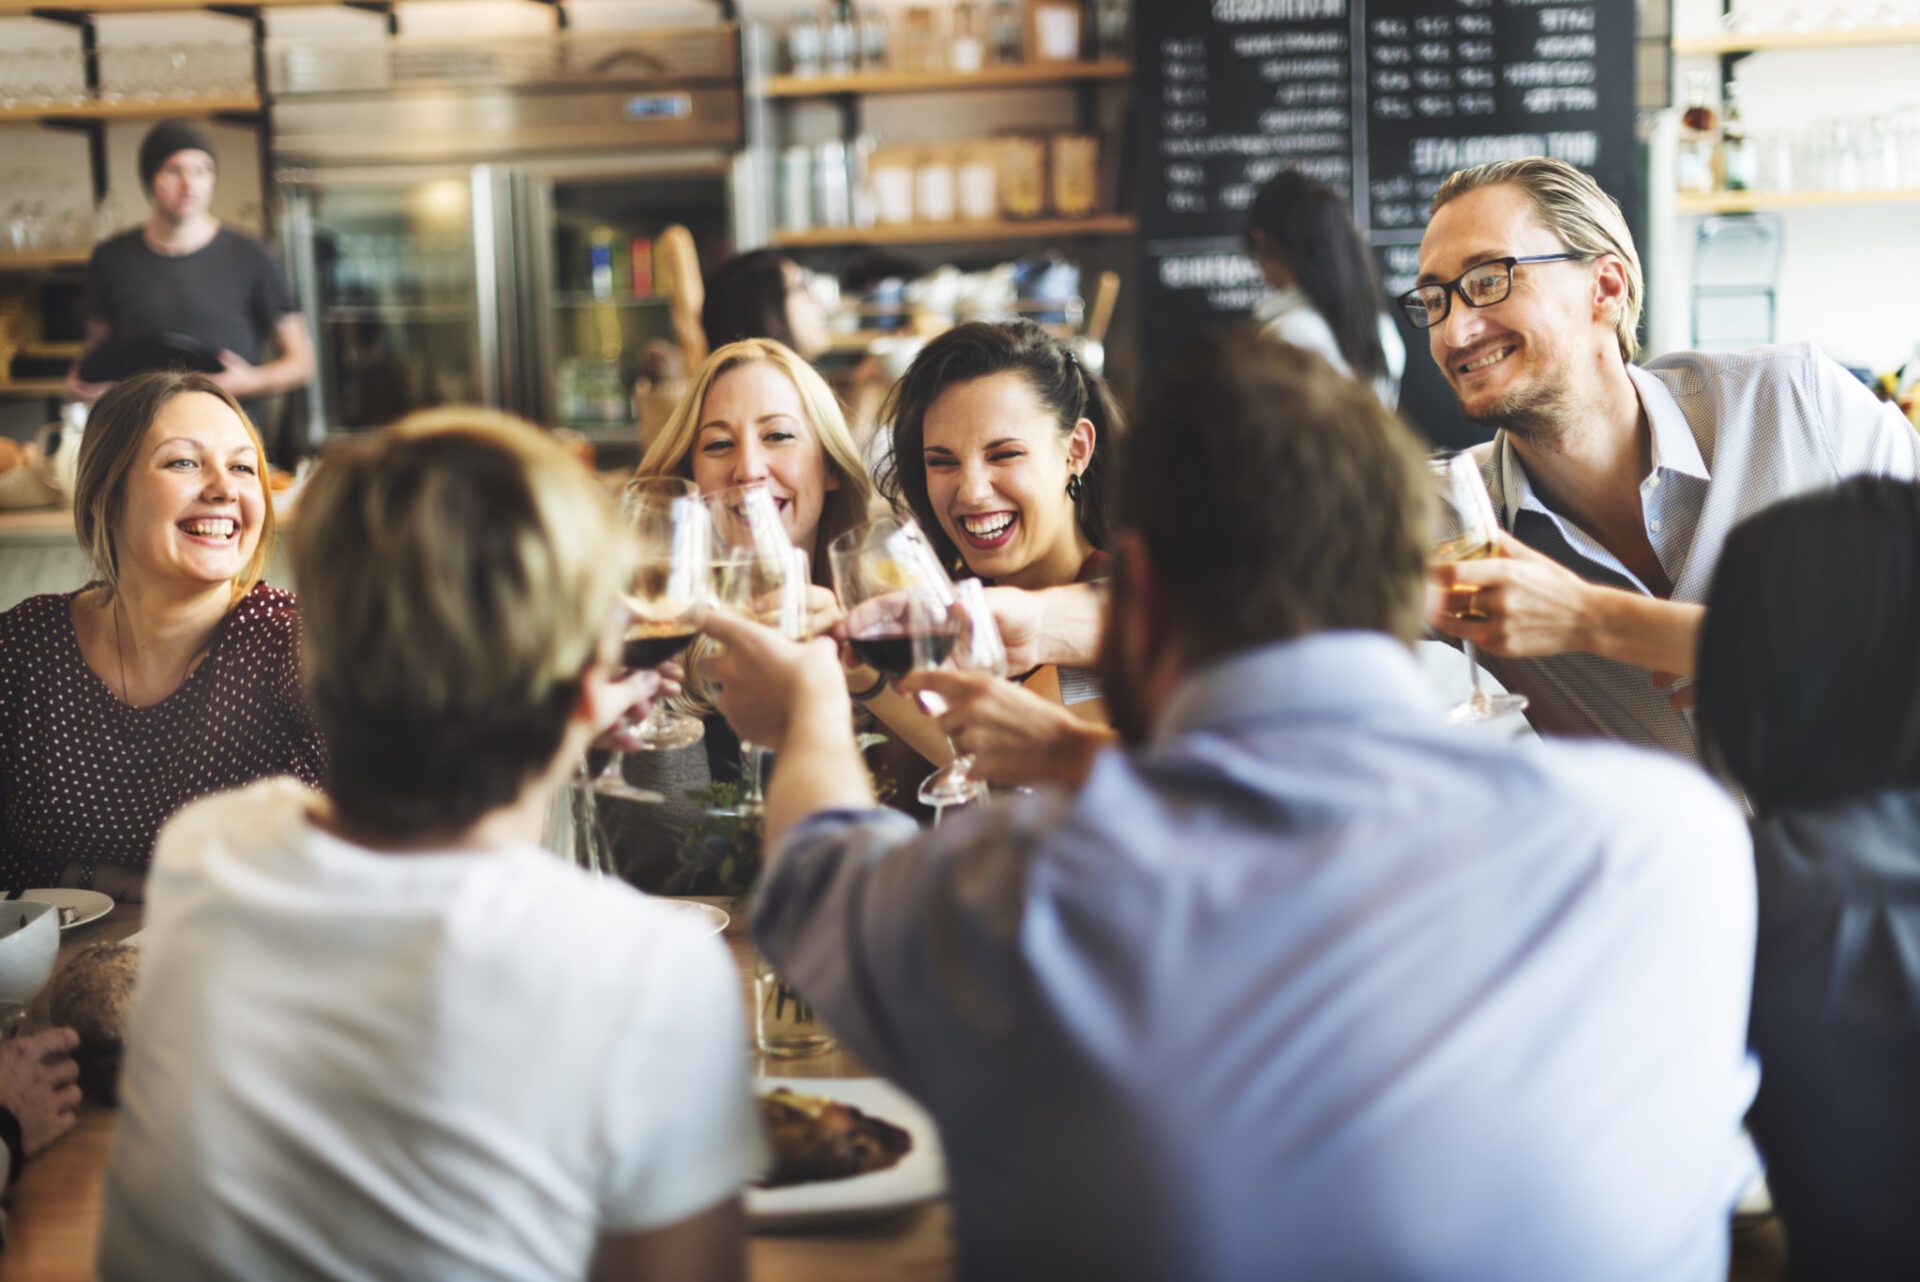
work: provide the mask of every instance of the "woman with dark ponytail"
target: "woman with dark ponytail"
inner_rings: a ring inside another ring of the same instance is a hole
[[[892,449],[878,469],[878,486],[896,509],[911,512],[954,573],[975,575],[995,584],[1033,590],[1101,577],[1107,560],[1109,468],[1114,435],[1121,429],[1121,411],[1103,380],[1080,364],[1066,343],[1031,321],[958,325],[927,344],[895,387],[881,418],[892,425]]]
[[[1253,316],[1267,336],[1320,354],[1340,372],[1370,384],[1386,407],[1395,408],[1405,360],[1405,346],[1387,310],[1375,266],[1343,199],[1330,185],[1289,169],[1272,177],[1257,193],[1247,220],[1248,247],[1274,293],[1257,306]]]

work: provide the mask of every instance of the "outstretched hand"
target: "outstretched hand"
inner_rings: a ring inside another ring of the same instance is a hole
[[[716,704],[741,739],[778,751],[796,717],[814,715],[851,716],[843,669],[834,643],[824,636],[800,643],[788,640],[774,629],[725,610],[715,609],[705,619],[703,629],[724,648],[705,662],[706,681]]]
[[[976,774],[992,782],[1022,785],[1057,784],[1075,787],[1084,780],[1095,754],[1116,739],[1112,732],[1075,716],[1061,705],[985,672],[937,670],[914,670],[896,684],[903,694],[936,696],[944,707],[935,720],[959,752],[974,756]]]
[[[74,1126],[76,1109],[81,1101],[77,1065],[71,1055],[78,1045],[78,1035],[72,1028],[53,1028],[33,1035],[0,1043],[0,1105],[12,1112],[21,1125],[23,1157],[31,1159]]]
[[[628,670],[618,683],[625,699],[622,710],[591,746],[617,751],[635,751],[642,745],[637,735],[637,725],[648,717],[657,702],[676,696],[681,692],[684,673],[679,664],[667,662],[654,669]]]

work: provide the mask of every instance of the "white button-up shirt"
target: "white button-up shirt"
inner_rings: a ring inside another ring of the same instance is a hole
[[[1628,370],[1651,428],[1652,468],[1639,490],[1648,539],[1670,582],[1673,601],[1704,603],[1722,545],[1735,523],[1779,500],[1865,473],[1910,478],[1920,475],[1920,436],[1901,415],[1809,343],[1727,355],[1678,352]],[[1675,711],[1647,669],[1581,651],[1519,661],[1483,655],[1485,666],[1509,688],[1529,695],[1528,719],[1544,734],[1595,735],[1661,747],[1690,758],[1699,757],[1692,711]],[[1599,542],[1539,499],[1505,431],[1477,452],[1502,524],[1519,539],[1592,581],[1651,596],[1648,586]]]

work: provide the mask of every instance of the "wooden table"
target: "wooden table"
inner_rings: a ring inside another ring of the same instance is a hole
[[[90,1102],[82,1105],[74,1130],[29,1164],[8,1198],[7,1247],[0,1255],[0,1282],[88,1282],[101,1214],[101,1183],[117,1112]],[[752,1282],[917,1282],[949,1279],[953,1273],[947,1207],[942,1201],[862,1226],[819,1233],[752,1237],[748,1251],[748,1275]],[[100,921],[67,931],[62,940],[59,965],[90,944],[121,940],[141,928],[141,908],[122,904]],[[840,1051],[803,1060],[765,1060],[750,1051],[755,1072],[789,1076],[845,1077],[869,1075],[852,1054]],[[741,975],[744,1011],[752,1011],[751,952],[744,935],[744,922],[736,918],[725,933]],[[706,900],[727,908],[726,900]]]

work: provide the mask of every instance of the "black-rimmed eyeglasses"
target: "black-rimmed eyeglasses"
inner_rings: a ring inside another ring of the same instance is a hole
[[[1482,308],[1505,300],[1511,292],[1514,266],[1583,259],[1582,255],[1568,252],[1553,254],[1499,258],[1477,264],[1452,281],[1422,285],[1399,296],[1395,300],[1411,324],[1418,329],[1428,329],[1444,321],[1450,313],[1452,296],[1456,294],[1471,307]]]

